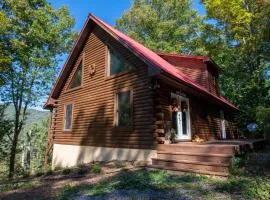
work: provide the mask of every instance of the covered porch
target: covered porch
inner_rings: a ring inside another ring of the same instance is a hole
[[[201,142],[221,140],[234,140],[239,138],[238,132],[234,122],[234,118],[235,110],[233,110],[220,103],[201,95],[201,94],[194,91],[178,82],[171,82],[171,79],[162,77],[154,80],[154,101],[155,133],[158,144],[173,144],[179,142]]]

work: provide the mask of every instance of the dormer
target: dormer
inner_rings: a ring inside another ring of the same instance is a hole
[[[210,57],[204,56],[197,56],[178,54],[158,53],[158,55],[174,66],[186,75],[196,83],[202,86],[208,90],[210,92],[215,95],[220,96],[219,91],[219,86],[218,82],[219,74],[222,72],[219,68]]]

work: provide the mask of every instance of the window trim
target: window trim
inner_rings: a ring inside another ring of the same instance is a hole
[[[67,132],[68,132],[72,131],[73,123],[73,118],[74,108],[74,104],[72,103],[68,103],[64,104],[64,115],[63,118],[64,116],[63,122],[64,120],[63,126],[64,124],[63,130]],[[68,105],[72,105],[71,120],[71,125],[70,129],[66,129],[66,109]]]
[[[80,56],[75,65],[74,65],[76,69],[72,75],[72,76],[67,85],[66,91],[64,92],[69,92],[79,89],[83,87],[83,83],[84,71],[85,55],[84,51],[83,54]],[[81,83],[81,85],[73,88],[69,88],[70,85],[79,66],[80,66],[81,63],[82,68]]]
[[[135,71],[135,67],[133,67],[133,69],[128,70],[120,72],[120,73],[112,75],[110,75],[110,48],[114,48],[112,47],[108,44],[107,43],[105,50],[106,59],[105,60],[105,78],[106,80],[114,78],[127,74],[131,73]],[[128,63],[133,66],[133,64],[127,60]]]
[[[120,89],[119,89],[115,91],[114,98],[114,119],[113,123],[114,127],[124,129],[132,129],[133,127],[133,88],[129,87],[124,88]],[[131,124],[130,126],[122,127],[124,126],[119,126],[119,122],[118,107],[118,94],[120,93],[127,92],[129,91],[130,93],[130,97],[131,113]]]

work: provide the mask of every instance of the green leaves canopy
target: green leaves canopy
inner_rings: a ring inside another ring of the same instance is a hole
[[[13,176],[16,150],[18,137],[22,129],[26,116],[28,106],[35,105],[36,103],[40,104],[43,97],[47,95],[48,91],[56,77],[58,70],[56,67],[60,57],[69,51],[74,40],[76,33],[71,30],[74,24],[74,20],[69,14],[67,7],[62,7],[56,10],[45,0],[0,0],[1,21],[5,24],[0,30],[0,48],[4,48],[3,52],[10,60],[8,67],[5,72],[0,74],[4,84],[1,88],[1,101],[13,104],[15,109],[14,126],[14,133],[10,156],[10,177]]]
[[[135,0],[131,9],[124,13],[122,17],[117,20],[117,28],[131,36],[133,38],[139,41],[150,48],[156,51],[179,52],[190,54],[205,54],[205,50],[201,42],[200,36],[203,25],[203,17],[198,16],[195,10],[191,9],[193,3],[189,0],[154,0],[150,1],[146,0]]]

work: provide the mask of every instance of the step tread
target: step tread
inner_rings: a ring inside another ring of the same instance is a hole
[[[239,146],[240,145],[229,144],[231,145],[225,144],[181,144],[175,143],[177,144],[161,144],[157,146],[163,147],[161,146],[166,147],[170,146],[181,147],[195,147],[210,148],[234,148]]]
[[[222,163],[212,162],[206,162],[196,161],[184,160],[168,159],[156,158],[152,158],[152,160],[160,161],[169,162],[181,163],[192,164],[200,165],[215,166],[225,167],[229,167],[229,164]]]
[[[233,154],[219,154],[205,153],[201,153],[185,152],[181,152],[175,151],[177,152],[165,151],[157,151],[157,154],[163,154],[178,155],[186,155],[199,156],[210,157],[208,156],[224,157],[233,157]]]
[[[193,173],[206,174],[211,175],[222,176],[226,177],[229,176],[229,173],[223,172],[217,172],[211,171],[199,170],[191,169],[181,168],[171,167],[167,167],[156,165],[148,165],[149,168],[153,168],[162,169],[174,171],[190,172]]]

